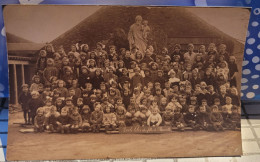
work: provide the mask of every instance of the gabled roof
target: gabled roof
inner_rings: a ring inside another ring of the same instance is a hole
[[[207,38],[215,38],[220,42],[213,42],[216,43],[226,43],[230,47],[230,51],[235,52],[233,51],[234,43],[239,45],[239,46],[243,47],[243,44],[212,26],[198,17],[192,14],[183,7],[134,7],[112,6],[104,6],[99,10],[92,15],[88,17],[77,25],[60,36],[51,42],[57,47],[63,45],[66,50],[69,50],[71,44],[75,43],[80,42],[89,44],[92,48],[99,41],[107,39],[109,33],[115,32],[117,28],[123,29],[123,34],[126,38],[130,26],[135,22],[135,16],[140,15],[145,19],[149,21],[149,25],[152,29],[156,36],[158,46],[163,46],[169,44],[165,38],[165,37],[172,38],[180,37]],[[172,43],[178,43],[177,41]]]

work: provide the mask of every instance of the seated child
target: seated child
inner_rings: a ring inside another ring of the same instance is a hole
[[[39,110],[38,112],[37,110],[37,115],[35,116],[34,123],[34,131],[37,132],[43,132],[44,130],[44,126],[45,118],[43,110]]]
[[[226,108],[229,115],[230,114],[232,113],[233,104],[232,106],[232,101],[231,97],[227,96],[226,96],[225,100],[226,98],[225,102],[226,104],[222,106],[222,110],[224,108]]]
[[[157,108],[153,108],[151,111],[151,113],[147,120],[147,125],[150,126],[160,126],[160,125],[162,122],[162,118],[160,114],[159,113],[159,109]]]
[[[106,106],[104,110],[103,119],[103,121],[102,121],[105,127],[106,132],[107,131],[112,130],[112,131],[116,129],[116,115],[112,112],[111,111],[110,107],[108,106]]]
[[[181,108],[177,108],[175,111],[174,115],[173,119],[174,117],[173,126],[176,126],[180,131],[184,131],[184,128],[186,124],[185,123],[183,116],[183,114],[181,114]]]
[[[197,113],[195,111],[195,106],[193,105],[189,105],[188,111],[186,115],[184,117],[185,122],[187,125],[188,126],[192,128],[193,130],[197,130],[199,127],[197,123]]]
[[[166,126],[172,126],[174,118],[172,117],[174,117],[171,107],[167,106],[165,109],[165,111],[162,116],[163,125]]]
[[[82,122],[82,131],[84,132],[88,132],[90,128],[90,119],[91,115],[90,108],[88,105],[84,105],[81,112]]]
[[[233,106],[232,111],[232,113],[230,117],[232,124],[232,129],[235,130],[240,130],[241,124],[240,126],[241,122],[240,124],[240,118],[241,116],[239,112],[238,111],[238,107],[237,106]]]
[[[207,113],[206,108],[205,106],[200,106],[199,108],[199,112],[197,118],[197,122],[199,126],[199,128],[203,129],[204,130],[208,130],[210,126],[209,114]]]
[[[70,115],[71,121],[71,132],[73,133],[77,133],[79,128],[82,126],[82,120],[81,116],[78,111],[78,108],[76,107],[74,107],[72,111],[72,114]]]
[[[59,118],[59,114],[56,110],[56,107],[54,106],[52,106],[49,113],[45,115],[46,119],[46,129],[52,133],[57,131],[58,126],[57,121],[58,116]]]
[[[125,127],[126,126],[125,122],[126,116],[126,111],[124,107],[123,106],[119,106],[117,109],[116,114],[116,116],[117,120],[116,118],[117,124],[119,127]]]
[[[57,131],[63,134],[64,133],[69,133],[70,131],[71,123],[70,123],[71,121],[70,116],[69,116],[67,111],[63,110],[62,112],[61,110],[61,115],[57,118],[57,122],[56,122],[58,126],[58,127]]]
[[[101,110],[101,105],[98,103],[96,104],[95,105],[94,111],[91,114],[90,121],[92,125],[91,128],[92,126],[92,130],[95,134],[95,131],[97,134],[100,130],[101,124],[102,124],[103,116],[103,112]]]
[[[140,125],[142,126],[146,126],[147,124],[147,120],[148,118],[151,114],[150,110],[148,110],[146,106],[142,105],[140,105],[139,108],[140,108],[140,112],[138,118],[139,116]]]
[[[214,130],[218,131],[223,130],[222,123],[223,125],[223,118],[221,114],[218,110],[218,107],[215,105],[212,106],[212,111],[210,115],[210,120]]]
[[[130,105],[129,104],[128,111],[126,114],[126,122],[125,120],[126,126],[135,126],[139,125],[138,120],[138,113],[134,107]]]

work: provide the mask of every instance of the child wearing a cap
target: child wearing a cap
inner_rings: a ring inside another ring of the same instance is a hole
[[[28,88],[28,84],[23,84],[22,87],[22,91],[19,96],[18,101],[21,106],[23,111],[23,115],[25,123],[25,124],[29,124],[30,122],[30,120],[28,110],[28,106],[27,104],[30,99],[31,99],[31,95]]]

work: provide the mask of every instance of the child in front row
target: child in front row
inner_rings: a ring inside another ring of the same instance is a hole
[[[147,120],[147,125],[150,126],[160,126],[160,125],[162,122],[162,118],[160,114],[159,113],[159,109],[157,108],[153,108],[151,111],[151,113]]]
[[[78,108],[76,107],[74,107],[72,111],[72,114],[70,115],[71,121],[71,132],[73,133],[77,133],[79,128],[82,126],[82,118],[78,111]]]
[[[214,130],[218,131],[223,130],[222,123],[223,125],[223,118],[221,114],[218,110],[218,107],[215,105],[212,106],[212,111],[210,115],[210,120],[212,124]]]
[[[111,111],[110,107],[108,106],[107,105],[104,109],[103,120],[104,121],[102,121],[105,127],[105,131],[107,131],[112,130],[112,131],[116,129],[116,115],[112,112]]]
[[[103,114],[101,110],[101,105],[99,103],[95,104],[95,106],[94,110],[91,114],[90,121],[92,124],[92,130],[94,133],[98,133],[100,130],[100,129],[102,122],[103,118]]]
[[[81,112],[82,122],[82,131],[84,132],[88,132],[90,128],[90,119],[91,115],[90,108],[88,105],[84,105]]]
[[[34,123],[34,131],[37,132],[43,132],[44,130],[44,126],[45,118],[43,110],[39,110],[38,112],[37,110],[37,115],[35,116]]]
[[[69,133],[70,131],[71,123],[70,123],[71,121],[70,116],[69,116],[67,111],[66,110],[62,110],[61,113],[61,115],[57,118],[57,122],[56,122],[58,126],[57,131],[63,134],[64,133]]]

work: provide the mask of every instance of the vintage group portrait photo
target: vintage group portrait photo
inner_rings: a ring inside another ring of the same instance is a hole
[[[216,7],[208,7],[120,6],[48,5],[8,5],[3,8],[7,40],[10,92],[9,124],[8,133],[7,160],[39,160],[96,159],[149,158],[162,158],[216,156],[242,156],[241,129],[240,117],[241,113],[240,91],[242,65],[247,27],[251,9],[246,8]]]

